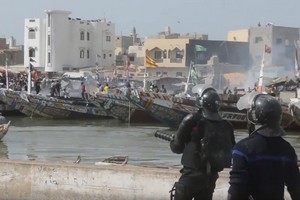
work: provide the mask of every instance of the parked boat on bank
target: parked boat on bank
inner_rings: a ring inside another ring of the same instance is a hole
[[[98,103],[106,112],[109,116],[111,116],[116,119],[127,122],[130,121],[131,115],[132,117],[135,111],[136,111],[137,107],[131,103],[125,95],[121,94],[109,93],[110,94],[98,93],[97,94],[91,97],[94,101]]]
[[[14,91],[10,90],[2,89],[0,93],[0,100],[30,117],[43,117],[55,119],[63,119],[86,118],[92,118],[109,117],[106,111],[99,105],[94,101],[89,100],[87,101],[80,98],[74,98],[76,97],[66,99],[62,97],[52,97],[40,95],[31,94],[21,91]]]
[[[9,129],[9,128],[11,121],[7,122],[9,123],[1,124],[0,127],[0,140],[6,135]]]
[[[196,97],[188,97],[182,96],[178,97],[164,93],[145,92],[141,91],[134,92],[139,95],[133,95],[129,96],[129,100],[134,104],[140,108],[143,109],[152,116],[168,126],[172,128],[177,128],[184,117],[191,112],[195,112],[199,109],[195,105]],[[247,127],[247,121],[246,110],[237,110],[236,104],[238,100],[241,95],[224,94],[220,94],[221,100],[222,100],[221,107],[219,112],[223,119],[230,121],[235,126],[245,128]],[[289,105],[285,103],[282,103],[283,114],[282,121],[282,126],[285,128],[289,128],[294,121],[294,118],[289,110]]]

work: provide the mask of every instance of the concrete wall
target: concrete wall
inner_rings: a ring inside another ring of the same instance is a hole
[[[27,161],[20,161],[0,160],[0,200],[80,200],[98,200],[105,199],[109,200],[122,199],[131,200],[135,199],[144,200],[164,200],[169,199],[169,191],[180,176],[179,169],[168,169],[128,166],[102,165],[100,166],[68,163],[50,163]],[[228,187],[228,169],[220,174],[214,196],[214,200],[226,199]]]

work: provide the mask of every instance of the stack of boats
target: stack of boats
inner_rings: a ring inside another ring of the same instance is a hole
[[[30,117],[44,117],[54,119],[94,118],[113,118],[128,122],[132,117],[136,115],[137,111],[141,111],[146,115],[150,116],[160,122],[171,128],[177,128],[184,117],[189,113],[199,110],[195,105],[196,97],[178,96],[172,95],[165,93],[145,92],[140,89],[135,89],[126,94],[116,90],[108,94],[104,94],[100,92],[90,94],[88,99],[84,99],[77,97],[72,97],[68,98],[62,97],[52,97],[48,95],[34,94],[28,94],[24,91],[16,91],[4,89],[0,89],[0,100],[14,109]],[[223,119],[229,120],[235,125],[241,125],[246,127],[247,118],[245,110],[238,110],[236,104],[241,95],[225,94],[220,94],[222,101],[220,112]],[[283,115],[282,126],[286,128],[293,126],[300,126],[300,100],[296,98],[290,98],[294,101],[282,101]]]

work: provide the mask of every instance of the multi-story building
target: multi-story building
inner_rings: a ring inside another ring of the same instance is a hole
[[[213,67],[219,71],[230,72],[230,69],[239,71],[243,71],[247,70],[248,66],[249,47],[247,42],[236,42],[220,41],[204,40],[183,38],[169,39],[160,39],[150,38],[145,40],[145,51],[147,55],[154,59],[158,66],[158,68],[150,68],[149,73],[153,76],[183,76],[187,77],[191,61],[198,66],[203,65],[207,65],[208,61],[213,57],[217,57],[218,62],[211,62],[215,64],[206,67]],[[238,65],[239,67],[232,67],[232,65]]]
[[[269,23],[263,26],[259,23],[256,27],[252,27],[248,29],[237,30],[228,32],[227,37],[227,41],[247,41],[249,44],[249,68],[247,76],[252,85],[257,82],[260,72],[262,64],[264,65],[264,77],[268,77],[272,78],[277,77],[288,76],[292,79],[294,77],[295,55],[295,47],[299,48],[299,28],[285,27],[281,26],[277,26],[271,23]]]
[[[14,66],[23,64],[24,56],[24,52],[23,45],[16,45],[15,39],[12,37],[11,36],[8,40],[5,38],[0,38],[0,66],[9,65],[9,66],[14,65]]]
[[[253,27],[249,29],[249,45],[250,61],[250,65],[254,67],[260,67],[264,58],[265,71],[267,75],[274,77],[284,75],[288,75],[294,72],[295,45],[295,44],[299,39],[299,28],[276,26],[270,23],[264,26]],[[270,52],[265,54],[265,48],[269,48]],[[274,71],[274,67],[278,69]],[[285,74],[279,74],[283,72]]]
[[[72,13],[71,12],[58,10],[45,10],[46,18],[42,19],[34,18],[25,19],[24,38],[24,65],[29,67],[30,58],[35,61],[32,65],[40,71],[51,72],[59,72],[76,70],[87,67],[92,67],[97,65],[106,69],[113,69],[115,64],[115,39],[115,25],[105,19],[89,20],[83,20],[79,18],[72,18],[68,16]]]

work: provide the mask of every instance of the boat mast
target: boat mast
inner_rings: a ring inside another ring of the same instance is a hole
[[[186,94],[188,89],[188,85],[190,80],[191,73],[191,69],[193,64],[193,60],[192,62],[191,60],[188,74],[186,85],[185,83],[185,87],[184,94]]]

